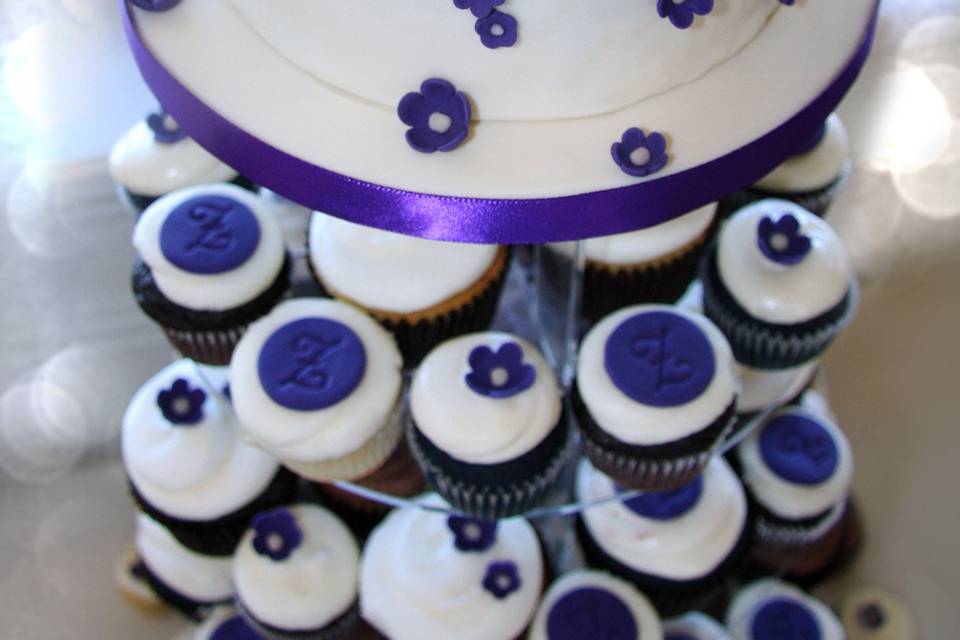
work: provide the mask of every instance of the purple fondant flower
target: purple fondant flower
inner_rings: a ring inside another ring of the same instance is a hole
[[[474,16],[478,18],[482,18],[490,15],[494,8],[503,4],[505,0],[453,0],[455,6],[459,9],[469,9]]]
[[[484,345],[474,348],[467,357],[471,369],[465,377],[466,384],[476,393],[493,398],[507,398],[522,392],[531,387],[536,379],[536,372],[533,366],[523,362],[523,350],[515,341],[502,344],[496,352]]]
[[[161,108],[158,112],[149,114],[146,119],[146,124],[152,131],[156,142],[162,144],[172,144],[181,141],[187,137],[186,132]]]
[[[397,111],[401,121],[411,127],[406,134],[406,138],[411,147],[420,152],[450,151],[456,147],[466,138],[471,118],[471,107],[465,94],[458,92],[451,83],[443,79],[431,78],[422,83],[420,93],[412,92],[405,95],[399,103]]]
[[[134,5],[145,10],[155,12],[161,12],[166,11],[178,5],[181,0],[130,0]]]
[[[478,19],[475,25],[475,30],[479,35],[482,43],[485,47],[493,49],[503,47],[511,47],[517,42],[517,21],[513,16],[499,11],[492,11],[488,16]]]
[[[490,563],[487,568],[483,583],[484,588],[498,599],[502,600],[520,588],[521,582],[517,567],[513,562],[507,561],[499,561]]]
[[[764,216],[760,221],[757,228],[757,243],[760,250],[768,259],[783,265],[795,265],[802,261],[810,250],[812,246],[810,238],[802,233],[798,220],[792,214],[784,213],[775,223],[770,216]]]
[[[689,28],[693,23],[695,15],[707,15],[713,10],[714,0],[658,0],[657,9],[660,17],[669,19],[674,26],[681,29]]]
[[[457,549],[464,552],[477,551],[484,551],[492,547],[496,540],[497,521],[476,520],[457,516],[450,516],[447,521],[448,526],[455,536],[454,543]]]
[[[641,129],[634,127],[624,132],[619,142],[612,143],[611,155],[618,166],[629,175],[637,177],[644,177],[660,170],[668,163],[669,155],[666,151],[666,138],[660,133],[655,131],[646,136]]]
[[[157,404],[164,418],[176,425],[192,425],[198,423],[203,417],[203,405],[206,399],[206,392],[199,388],[192,388],[187,380],[182,378],[176,378],[169,389],[161,390],[157,397]]]
[[[258,514],[252,519],[252,527],[255,532],[253,543],[254,550],[260,555],[265,555],[276,561],[285,560],[302,542],[302,533],[292,513],[287,508],[277,508],[272,510]]]

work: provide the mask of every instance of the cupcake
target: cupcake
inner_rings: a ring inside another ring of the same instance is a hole
[[[603,572],[586,570],[581,570],[566,574],[553,583],[544,596],[528,635],[528,640],[586,640],[600,637],[604,640],[664,640],[659,617],[648,599],[629,583]]]
[[[763,200],[740,210],[721,230],[716,248],[705,263],[703,275],[705,313],[714,321],[731,343],[736,358],[741,364],[760,369],[780,369],[796,367],[817,358],[852,317],[856,301],[855,282],[845,248],[835,232],[823,221],[797,205],[783,200]]]
[[[395,510],[372,532],[363,549],[360,580],[360,607],[362,617],[389,640],[509,640],[520,637],[534,616],[544,583],[544,566],[540,544],[534,529],[524,518],[512,518],[495,522],[475,521],[415,506]],[[446,505],[433,494],[420,500],[424,507],[442,510]]]
[[[915,640],[917,636],[915,623],[909,608],[905,602],[895,595],[875,587],[864,587],[847,592],[840,607],[840,615],[846,634],[847,640]]]
[[[433,349],[416,371],[411,385],[409,442],[429,484],[455,508],[477,518],[495,519],[520,514],[537,504],[550,488],[565,462],[569,434],[556,378],[539,351],[531,343],[507,333],[487,332],[454,338]]]
[[[343,302],[318,298],[298,298],[281,303],[267,316],[252,324],[236,348],[229,373],[234,405],[246,437],[281,460],[284,465],[306,479],[316,482],[343,481],[376,482],[376,473],[399,447],[403,432],[401,357],[392,336],[364,312]]]
[[[187,135],[172,118],[161,109],[136,124],[115,143],[109,155],[109,171],[124,197],[136,212],[141,212],[157,199],[176,190],[208,183],[231,182],[244,188],[252,188],[250,181],[238,175],[236,171],[213,156]]]
[[[758,200],[769,198],[777,198],[791,201],[821,217],[825,214],[850,170],[850,150],[845,128],[838,115],[832,114],[817,130],[813,136],[793,155],[752,186],[736,193],[724,201],[721,207],[726,213],[731,213]]]
[[[619,483],[632,488],[653,490],[677,488],[694,479],[709,461],[732,419],[738,384],[730,348],[718,329],[706,317],[677,308],[657,305],[641,305],[624,309],[602,319],[585,337],[580,348],[578,371],[572,391],[573,408],[579,423],[585,451],[594,465]]]
[[[725,441],[725,447],[731,447],[746,436],[746,432],[756,426],[758,417],[764,412],[773,410],[783,405],[796,402],[807,388],[814,382],[820,363],[815,360],[796,367],[779,370],[764,370],[737,364],[741,388],[737,399],[735,424]]]
[[[139,514],[137,520],[135,544],[140,563],[133,571],[143,578],[164,602],[193,620],[201,620],[213,606],[230,602],[234,594],[230,575],[232,558],[200,554],[185,547],[163,526],[144,514]]]
[[[708,615],[698,612],[689,612],[684,615],[667,620],[663,622],[664,634],[664,640],[732,640],[727,630],[719,623]]]
[[[588,322],[592,322],[626,306],[642,303],[674,303],[680,298],[695,277],[700,261],[714,230],[717,204],[712,203],[694,211],[655,226],[631,232],[587,239],[582,244],[585,261],[582,290],[581,317]],[[568,262],[573,259],[576,243],[568,242],[548,245],[555,258]]]
[[[843,533],[843,517],[847,507],[853,468],[851,450],[846,438],[830,419],[803,406],[791,405],[776,411],[763,425],[748,436],[735,451],[743,482],[754,506],[755,554],[761,562],[776,571],[791,574],[814,574],[834,560]]]
[[[316,505],[300,504],[276,509],[256,515],[236,551],[232,573],[237,595],[237,606],[250,624],[267,640],[337,640],[349,638],[358,625],[358,610],[357,606],[359,551],[357,544],[346,525],[329,511]]]
[[[444,340],[459,335],[486,329],[492,321],[507,272],[509,253],[506,247],[431,241],[361,226],[320,213],[313,213],[308,234],[309,263],[320,287],[329,295],[352,303],[366,310],[394,334],[408,368],[417,365],[430,349]]]
[[[727,626],[735,640],[780,640],[790,638],[806,640],[845,640],[844,631],[839,621],[826,605],[791,584],[773,579],[763,579],[742,587],[733,600],[727,614]]]
[[[180,360],[163,369],[140,388],[129,403],[122,421],[122,457],[133,497],[142,510],[166,527],[185,546],[203,554],[226,556],[232,554],[251,517],[257,512],[289,500],[295,490],[295,478],[268,454],[248,444],[242,437],[234,414],[222,392],[226,383],[223,371],[212,368],[200,369],[188,360]]]
[[[265,314],[279,301],[289,287],[288,260],[281,230],[272,213],[258,197],[233,185],[204,185],[175,192],[154,202],[137,221],[132,240],[139,254],[133,268],[132,281],[134,295],[142,310],[162,328],[172,344],[182,355],[206,364],[223,365],[228,363],[233,349],[248,324]]]
[[[578,466],[575,487],[576,499],[585,506],[577,519],[577,534],[587,562],[592,567],[606,570],[632,582],[652,600],[661,614],[667,616],[702,607],[721,594],[724,581],[736,568],[746,549],[749,534],[747,501],[739,480],[722,458],[714,458],[699,477],[679,489],[661,492],[627,493],[624,498],[610,500],[623,489],[584,460]]]
[[[232,607],[224,606],[213,610],[191,637],[195,640],[262,640],[262,636]]]

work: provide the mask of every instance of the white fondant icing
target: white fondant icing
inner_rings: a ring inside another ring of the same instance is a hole
[[[826,222],[792,202],[776,199],[765,199],[741,209],[725,225],[718,239],[717,266],[721,279],[733,297],[751,316],[770,323],[794,324],[809,320],[836,306],[850,289],[853,276],[848,256],[841,240]],[[769,216],[776,222],[785,212],[794,215],[800,223],[800,231],[810,238],[813,247],[800,263],[793,265],[781,265],[765,257],[757,244],[757,227],[762,218]]]
[[[201,184],[232,181],[238,176],[236,171],[216,158],[189,137],[172,144],[157,143],[153,132],[144,120],[135,125],[114,144],[109,157],[109,170],[114,180],[134,194],[146,196],[160,196],[182,188]]]
[[[638,445],[654,445],[681,439],[705,428],[718,418],[734,399],[739,390],[733,358],[729,345],[718,329],[704,316],[676,307],[661,305],[639,305],[620,310],[606,317],[591,329],[582,342],[578,358],[577,389],[590,414],[600,427],[623,442]],[[621,323],[636,314],[657,311],[666,311],[680,315],[697,325],[704,333],[713,349],[715,360],[715,373],[707,388],[694,400],[684,405],[672,407],[659,407],[644,405],[627,396],[614,384],[605,367],[605,347],[608,339]]]
[[[840,177],[849,161],[850,149],[845,128],[838,115],[833,114],[826,120],[826,131],[823,139],[809,152],[788,159],[754,185],[758,189],[783,193],[812,191],[826,187]]]
[[[233,576],[239,601],[257,619],[271,626],[286,630],[310,630],[322,627],[344,614],[356,601],[358,589],[359,548],[349,529],[333,513],[319,506],[303,504],[289,507],[302,533],[302,542],[285,560],[277,561],[257,553],[253,546],[255,531],[249,528],[237,548],[233,566]]]
[[[135,544],[137,553],[148,569],[166,585],[181,594],[197,602],[208,603],[223,601],[232,598],[234,591],[230,575],[232,558],[226,557],[206,556],[195,552],[181,545],[172,534],[161,525],[141,512],[137,517]]]
[[[133,243],[146,265],[150,268],[157,287],[172,302],[191,309],[217,311],[233,308],[250,301],[262,293],[273,283],[284,264],[285,248],[282,231],[273,214],[257,196],[234,185],[224,184],[209,184],[190,187],[162,197],[147,208],[138,220],[133,233]],[[160,246],[161,229],[168,215],[181,203],[199,195],[221,195],[240,202],[249,208],[259,223],[260,237],[255,252],[236,268],[221,273],[205,274],[192,273],[175,265],[166,258]]]
[[[564,575],[553,582],[544,596],[527,636],[527,640],[550,640],[547,631],[547,624],[551,610],[562,597],[577,589],[593,587],[612,593],[629,609],[637,625],[638,638],[645,640],[663,640],[663,631],[659,617],[649,600],[632,584],[604,572],[588,570],[579,570]]]
[[[741,384],[741,392],[737,399],[737,413],[747,413],[763,410],[776,404],[783,403],[797,396],[800,392],[811,380],[819,365],[819,361],[815,360],[796,367],[778,370],[767,370],[757,369],[737,363]]]
[[[517,458],[536,447],[558,423],[562,407],[560,390],[552,370],[534,345],[516,336],[499,332],[486,332],[459,337],[443,343],[428,354],[415,373],[410,392],[410,411],[419,429],[435,445],[459,460],[477,464],[497,464]],[[511,341],[520,345],[524,353],[524,362],[535,367],[536,377],[532,387],[507,398],[491,398],[473,391],[465,382],[465,376],[470,370],[468,359],[472,349],[485,345],[495,351],[503,344]]]
[[[726,624],[734,640],[754,640],[751,628],[754,615],[762,604],[771,599],[787,598],[803,605],[815,616],[821,635],[821,640],[845,640],[845,635],[840,622],[829,608],[822,602],[805,593],[796,586],[774,579],[760,579],[741,589],[734,598],[728,610]]]
[[[305,463],[342,457],[357,450],[386,424],[400,398],[401,388],[401,357],[392,336],[369,316],[352,305],[332,300],[316,298],[300,298],[282,302],[270,314],[250,325],[238,344],[231,359],[229,375],[235,408],[245,434],[255,443],[279,457]],[[263,388],[258,373],[258,360],[262,346],[277,329],[292,321],[310,317],[327,318],[347,325],[358,337],[366,351],[366,368],[358,385],[344,400],[323,409],[311,411],[299,411],[282,406],[269,397]]]
[[[362,617],[391,640],[421,640],[427,638],[455,638],[461,640],[515,639],[526,628],[536,609],[543,585],[543,559],[538,537],[530,523],[521,517],[498,521],[495,545],[482,552],[462,552],[455,548],[453,535],[447,525],[447,515],[416,508],[394,509],[367,540],[361,561],[360,604]],[[520,589],[499,600],[482,586],[489,563],[507,560],[517,565]],[[431,494],[422,500],[433,506],[445,506],[442,500]]]
[[[243,440],[234,414],[229,403],[221,394],[225,381],[225,374],[222,368],[206,367],[199,371],[192,361],[183,358],[166,367],[145,383],[132,398],[123,417],[122,434],[123,462],[130,480],[148,502],[169,515],[190,520],[213,520],[243,507],[266,489],[280,467],[276,460]],[[191,425],[174,425],[164,417],[157,403],[159,391],[170,388],[177,378],[186,379],[192,388],[202,388],[207,394],[202,408],[204,416],[199,423]]]
[[[698,238],[707,228],[715,217],[717,206],[715,202],[659,225],[636,231],[588,239],[584,241],[584,252],[587,259],[595,262],[614,265],[628,265],[649,262],[673,253]],[[550,248],[572,258],[575,250],[574,243],[554,243]]]
[[[746,525],[747,505],[742,485],[723,458],[715,457],[703,472],[703,493],[692,509],[678,518],[660,521],[643,517],[630,510],[619,499],[585,509],[581,516],[592,539],[605,553],[636,571],[673,580],[690,580],[704,577],[719,566],[735,547]],[[578,466],[575,488],[577,499],[583,502],[593,502],[609,498],[616,493],[614,482],[583,459]]]
[[[711,617],[699,612],[689,612],[681,616],[664,621],[663,625],[665,634],[683,634],[695,640],[732,640],[731,636],[723,626]]]
[[[442,302],[467,289],[489,269],[499,249],[496,245],[477,245],[431,241],[361,226],[317,212],[311,218],[309,233],[309,256],[314,269],[324,284],[340,294],[368,308],[399,313],[405,313],[426,309]]]
[[[848,495],[853,473],[853,459],[849,443],[843,432],[826,417],[800,407],[785,407],[771,415],[770,420],[785,414],[804,416],[822,425],[831,436],[837,448],[838,456],[837,467],[828,480],[815,485],[804,485],[792,482],[776,474],[764,461],[760,451],[759,442],[764,426],[753,431],[735,450],[742,470],[741,475],[744,483],[757,501],[766,508],[777,515],[789,519],[801,519],[818,515],[845,501]]]

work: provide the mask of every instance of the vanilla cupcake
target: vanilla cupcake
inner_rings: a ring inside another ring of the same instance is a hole
[[[163,329],[168,339],[182,355],[206,364],[223,365],[228,363],[233,349],[248,324],[267,313],[287,291],[289,284],[289,262],[281,230],[270,208],[255,195],[232,185],[191,186],[155,201],[141,216],[134,229],[133,242],[139,256],[133,265],[132,282],[134,295],[142,310]]]
[[[292,499],[296,479],[270,455],[247,443],[242,436],[234,413],[222,392],[226,384],[224,370],[214,368],[199,368],[189,360],[179,360],[160,371],[139,389],[128,405],[122,422],[122,457],[133,497],[142,510],[166,527],[184,546],[204,554],[226,556],[232,553],[250,519],[255,513]]]
[[[716,248],[704,265],[703,277],[705,314],[715,322],[730,342],[737,360],[747,366],[763,369],[780,369],[796,367],[817,358],[850,320],[856,305],[855,280],[846,251],[840,239],[826,222],[790,201],[762,200],[741,210],[721,229]]]
[[[746,549],[749,534],[747,501],[739,480],[722,458],[714,458],[699,477],[679,489],[661,492],[629,493],[626,498],[609,500],[624,490],[584,460],[578,466],[575,485],[576,500],[586,506],[580,513],[577,523],[577,534],[588,563],[591,567],[607,570],[633,583],[651,599],[663,616],[673,615],[702,606],[718,594],[725,580],[738,565]]]
[[[257,515],[236,551],[232,573],[237,595],[237,607],[259,634],[270,640],[337,640],[350,637],[359,622],[357,605],[359,562],[359,548],[347,526],[329,511],[316,505],[299,504],[275,509]]]
[[[580,570],[569,573],[554,581],[544,596],[528,635],[528,640],[586,640],[590,638],[601,638],[605,640],[664,640],[659,616],[647,598],[629,583],[603,572],[586,570]]]
[[[541,548],[536,532],[526,519],[514,518],[494,522],[476,521],[413,506],[392,511],[372,533],[363,549],[360,579],[360,605],[362,617],[389,640],[510,640],[520,637],[534,616],[544,584],[544,567]],[[423,498],[424,505],[433,508],[446,508],[434,494]]]
[[[252,187],[251,183],[230,167],[216,158],[187,135],[172,118],[161,109],[136,124],[115,143],[109,155],[109,172],[125,197],[137,213],[142,211],[158,198],[182,188],[211,183],[230,182],[247,189]]]
[[[429,484],[457,509],[476,517],[493,519],[517,515],[536,505],[550,488],[564,464],[568,441],[568,432],[557,379],[539,351],[531,343],[510,334],[489,332],[453,338],[434,349],[416,370],[411,387],[409,442]]]
[[[819,362],[816,360],[794,367],[778,370],[768,370],[758,369],[737,364],[741,386],[741,391],[737,398],[735,426],[725,439],[725,448],[740,442],[746,435],[747,431],[756,427],[761,413],[776,409],[785,404],[795,403],[814,381],[819,368]]]
[[[308,249],[310,266],[320,287],[331,296],[350,302],[366,310],[394,334],[407,367],[415,367],[432,347],[451,337],[486,329],[493,319],[509,262],[509,250],[505,247],[433,241],[362,226],[317,212],[311,218],[308,236]]]
[[[665,640],[733,640],[727,630],[719,623],[709,616],[699,612],[689,612],[681,616],[664,621],[663,625]]]
[[[733,600],[727,614],[727,627],[735,640],[782,640],[786,638],[800,638],[804,640],[844,640],[846,636],[840,622],[826,605],[791,584],[773,579],[763,579],[742,587]]]
[[[624,486],[650,490],[675,488],[692,480],[705,467],[731,422],[738,386],[731,349],[718,329],[703,316],[674,307],[655,305],[641,305],[624,309],[602,319],[586,336],[580,346],[577,375],[572,392],[573,407],[580,426],[585,451],[595,465]]]

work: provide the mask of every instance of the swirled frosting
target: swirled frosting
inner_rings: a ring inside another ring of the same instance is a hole
[[[756,614],[766,604],[772,601],[782,599],[798,605],[811,614],[815,620],[820,640],[844,640],[845,636],[841,623],[826,605],[793,585],[774,579],[763,579],[754,582],[741,589],[734,598],[728,610],[726,624],[732,636],[737,640],[774,640],[771,636],[759,636],[754,634],[753,629]]]
[[[845,128],[838,115],[831,114],[825,124],[826,128],[824,136],[814,148],[805,153],[789,158],[759,181],[753,186],[767,191],[784,193],[813,191],[827,186],[838,178],[843,172],[848,160],[850,149]]]

